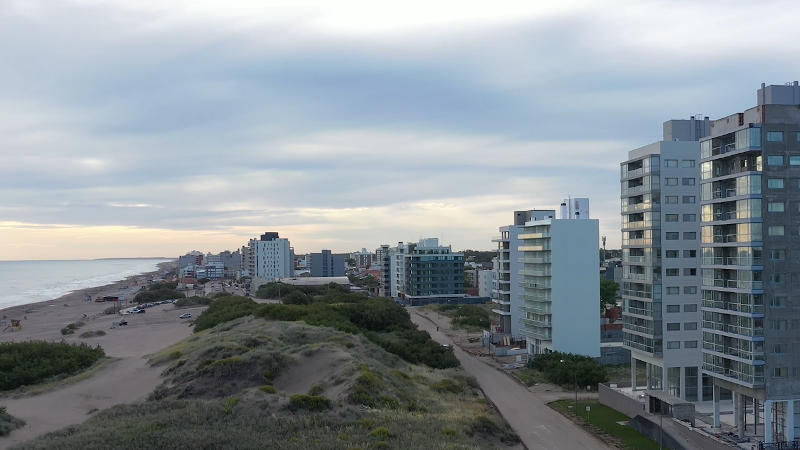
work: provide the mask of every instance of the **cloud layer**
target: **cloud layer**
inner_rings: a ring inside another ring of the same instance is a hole
[[[0,11],[0,57],[6,69],[0,72],[0,194],[0,259],[170,255],[193,248],[216,250],[235,247],[262,231],[275,230],[290,238],[299,252],[328,248],[341,251],[435,235],[459,248],[491,248],[490,239],[516,209],[555,207],[566,195],[592,197],[592,211],[611,247],[619,244],[618,165],[628,150],[659,139],[662,121],[702,113],[715,117],[751,107],[759,82],[780,83],[797,77],[800,64],[791,45],[798,8],[794,2],[603,2],[570,2],[544,7],[537,2],[510,3],[501,8],[481,2],[406,2],[385,8],[358,1],[269,5],[259,1],[208,1],[47,1],[4,1]],[[96,245],[65,244],[79,230],[94,230]],[[783,14],[762,14],[766,8]]]

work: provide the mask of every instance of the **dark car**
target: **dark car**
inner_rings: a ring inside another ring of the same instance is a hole
[[[125,320],[123,320],[117,323],[118,326],[124,326],[128,325],[128,322]]]

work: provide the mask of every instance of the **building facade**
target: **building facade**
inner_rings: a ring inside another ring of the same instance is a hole
[[[310,258],[311,264],[311,277],[341,277],[345,275],[344,261],[344,257],[337,255],[333,255],[330,250],[323,250],[319,253],[311,253]]]
[[[745,407],[756,411],[755,422],[759,421],[759,411],[763,411],[764,442],[792,441],[800,435],[800,295],[800,154],[800,88],[796,81],[791,85],[762,86],[757,92],[757,106],[712,122],[710,136],[700,141],[701,174],[702,264],[702,372],[713,378],[714,422],[719,425],[719,399],[725,390],[732,392],[736,412],[735,421],[741,436],[745,433]]]
[[[483,297],[491,297],[496,273],[494,269],[491,270],[487,269],[478,270],[477,281],[478,279],[478,296]]]
[[[631,351],[631,382],[634,389],[641,386],[653,390],[664,390],[677,397],[690,401],[701,400],[710,396],[710,378],[700,376],[700,349],[701,333],[699,253],[700,221],[699,145],[697,138],[708,134],[709,120],[675,120],[664,123],[664,140],[630,151],[627,160],[621,164],[622,260],[621,296],[623,301],[623,345]],[[643,365],[645,369],[645,380],[637,380],[636,369]]]
[[[252,255],[252,273],[253,281],[252,285],[256,287],[261,284],[281,278],[293,277],[293,252],[288,239],[284,238],[280,238],[278,232],[268,232],[261,235],[259,239],[251,239],[248,246]]]
[[[456,253],[452,251],[451,246],[440,246],[437,238],[421,239],[418,243],[407,243],[399,242],[397,247],[382,246],[381,254],[386,254],[383,268],[384,274],[385,292],[394,299],[402,299],[412,304],[416,301],[433,302],[453,300],[465,297],[464,288],[464,257],[462,253]]]

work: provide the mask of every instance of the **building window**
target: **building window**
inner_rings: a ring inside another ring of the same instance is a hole
[[[769,155],[767,158],[767,165],[770,166],[783,166],[784,164],[784,159],[783,155]]]
[[[674,159],[665,159],[664,161],[665,167],[671,168],[675,168],[678,167],[678,160]]]
[[[686,240],[695,240],[697,239],[696,234],[696,232],[684,232],[683,235],[683,239]]]
[[[678,196],[665,196],[665,204],[677,204],[678,202]]]
[[[667,305],[666,308],[666,312],[669,313],[679,313],[680,311],[680,305]]]
[[[788,368],[784,367],[775,367],[777,368],[773,368],[773,372],[772,374],[774,378],[783,378],[787,376],[788,372]]]
[[[773,330],[788,330],[789,326],[788,327],[789,323],[788,320],[782,320],[770,319],[768,322],[769,328]]]
[[[784,226],[769,226],[768,228],[768,232],[769,236],[784,236],[785,230],[784,231]]]
[[[696,197],[694,196],[683,196],[682,201],[682,203],[687,204],[695,204],[696,202]]]
[[[684,330],[692,331],[697,330],[697,322],[685,322],[684,325]]]
[[[696,179],[694,178],[682,178],[682,185],[685,186],[695,186],[696,182]]]
[[[699,343],[695,340],[691,341],[684,341],[684,348],[697,348],[698,344]]]
[[[791,155],[793,156],[789,156],[789,165],[792,166],[800,166],[800,156],[796,155]]]
[[[691,168],[695,167],[695,160],[681,160],[681,167],[686,168]]]
[[[686,222],[696,222],[696,214],[683,214],[683,221]]]
[[[666,294],[669,295],[679,295],[680,293],[680,288],[678,287],[667,287],[666,290]]]
[[[768,131],[767,134],[767,141],[770,142],[783,142],[783,131]]]
[[[697,304],[684,304],[684,312],[697,312]],[[694,287],[695,289],[696,292],[696,287]]]
[[[771,275],[770,276],[770,282],[773,284],[783,284],[784,278],[783,280],[783,275],[779,273],[775,273]]]
[[[666,177],[665,180],[665,185],[668,186],[677,186],[678,184],[678,178],[674,177]]]
[[[667,344],[667,349],[680,349],[680,341],[668,341]]]
[[[679,256],[679,251],[677,250],[666,250],[665,253],[665,258],[678,258]]]
[[[680,323],[678,322],[676,323],[667,323],[666,326],[667,331],[680,331]]]
[[[769,250],[768,255],[770,260],[780,261],[785,259],[785,250],[777,249],[772,249],[774,250]]]
[[[786,305],[786,296],[773,296],[770,302],[770,306],[773,308],[784,308]]]
[[[665,217],[665,222],[678,222],[679,216],[678,214],[666,214]]]
[[[781,178],[769,178],[768,181],[768,188],[771,189],[783,189],[784,187],[784,180]]]
[[[680,233],[678,232],[666,232],[665,235],[665,239],[668,240],[678,240],[679,238]]]
[[[781,212],[781,213],[785,211],[785,204],[782,202],[769,202],[768,205],[768,212]]]
[[[666,269],[666,276],[679,276],[679,269],[677,268],[670,268]]]
[[[774,344],[772,347],[772,353],[787,353],[788,347],[788,345],[784,344]]]
[[[684,250],[683,253],[683,257],[686,258],[696,258],[696,255],[697,251],[695,250]]]
[[[695,286],[685,286],[684,289],[684,294],[696,294],[697,292],[697,287]],[[696,305],[692,305],[695,306],[696,309]]]
[[[684,268],[683,271],[683,275],[686,276],[696,276],[697,274],[697,269],[695,268]]]

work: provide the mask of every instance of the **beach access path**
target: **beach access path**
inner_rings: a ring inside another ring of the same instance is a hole
[[[435,341],[453,346],[455,354],[461,363],[463,369],[476,378],[484,393],[518,435],[528,449],[608,449],[607,445],[551,408],[546,404],[549,398],[527,389],[508,375],[487,364],[480,359],[462,350],[443,330],[450,325],[446,318],[434,318],[428,315],[423,315],[415,308],[409,308],[412,320],[419,328],[428,332]]]
[[[145,398],[161,381],[160,374],[164,367],[150,367],[144,356],[158,351],[192,334],[189,321],[177,318],[181,313],[190,312],[196,318],[204,308],[175,309],[171,303],[148,308],[146,313],[123,316],[130,325],[115,328],[112,323],[120,320],[120,316],[103,314],[103,310],[114,304],[83,301],[84,293],[51,301],[2,310],[0,314],[15,318],[20,315],[27,316],[20,331],[0,333],[0,342],[32,340],[66,341],[73,343],[99,344],[113,360],[103,366],[88,378],[35,395],[17,397],[0,395],[0,405],[5,406],[10,414],[26,421],[25,426],[0,439],[0,449],[6,448],[34,437],[85,421],[95,412],[117,404],[130,402]],[[66,324],[82,321],[86,324],[68,336],[62,336],[60,331]],[[107,333],[103,336],[82,339],[78,337],[82,332],[100,330]],[[121,292],[121,284],[98,294],[115,296]]]

